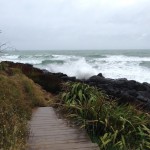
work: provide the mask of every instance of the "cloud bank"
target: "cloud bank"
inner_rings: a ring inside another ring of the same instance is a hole
[[[14,1],[6,0],[0,0],[0,28],[3,32],[0,38],[9,41],[18,49],[49,49],[53,50],[58,49],[65,49],[69,50],[80,49],[149,49],[150,47],[149,40],[150,42],[150,31],[149,27],[150,23],[150,9],[149,11],[150,1],[148,0],[112,0],[114,1],[106,0],[43,0],[12,0]]]

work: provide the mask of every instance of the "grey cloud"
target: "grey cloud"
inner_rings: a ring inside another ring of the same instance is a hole
[[[14,1],[6,0],[0,0],[0,28],[3,32],[7,40],[8,40],[19,49],[113,49],[118,48],[116,49],[124,48],[122,49],[131,48],[150,48],[149,42],[150,38],[149,21],[150,23],[150,10],[149,12],[150,1],[146,0],[137,0],[135,4],[124,7],[118,4],[118,0],[114,0],[113,7],[108,0],[106,4],[95,5],[98,0],[91,1],[87,0],[88,4],[87,6],[84,0],[37,0],[12,0]],[[101,0],[102,3],[106,0]],[[1,35],[0,35],[2,40],[2,33]]]

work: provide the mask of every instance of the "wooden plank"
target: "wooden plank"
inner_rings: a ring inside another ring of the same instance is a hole
[[[27,143],[27,150],[98,150],[99,148],[97,144],[94,143],[93,144],[85,131],[76,127],[72,127],[66,120],[60,119],[58,117],[56,113],[53,108],[49,107],[41,107],[36,109],[35,109],[32,116],[32,119],[29,124],[30,130],[30,135]]]
[[[73,148],[75,149],[79,149],[80,147],[80,149],[85,148],[90,148],[88,147],[92,148],[96,148],[97,146],[97,145],[90,143],[86,143],[88,142],[83,143],[79,142],[81,143],[72,143],[70,144],[66,143],[68,144],[64,143],[59,143],[55,144],[57,143],[50,144],[46,144],[48,143],[42,144],[41,143],[34,145],[30,145],[33,147],[37,147],[37,148],[41,146],[41,145],[45,147],[50,147],[52,150],[57,147],[59,149],[63,148],[64,150],[70,148],[70,150]]]

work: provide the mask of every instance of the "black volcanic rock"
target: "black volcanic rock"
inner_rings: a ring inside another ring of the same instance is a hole
[[[67,75],[60,78],[64,80],[62,81],[70,81],[75,82],[76,81],[76,77],[68,77]]]
[[[139,104],[145,107],[145,108],[150,106],[150,84],[146,83],[140,83],[133,80],[128,80],[125,78],[117,79],[113,79],[105,78],[101,76],[97,75],[99,76],[93,76],[89,78],[86,82],[86,83],[99,88],[104,91],[109,95],[115,97],[113,98],[118,98],[120,103],[134,103]]]
[[[125,78],[118,79],[114,79],[106,78],[100,73],[96,76],[93,76],[88,79],[83,81],[75,78],[76,77],[69,77],[65,74],[61,73],[51,73],[46,70],[43,70],[36,68],[29,64],[16,63],[5,61],[6,62],[1,62],[1,64],[5,63],[4,64],[12,68],[17,68],[21,70],[24,74],[40,85],[46,90],[53,93],[59,93],[61,90],[61,86],[63,82],[69,82],[67,81],[78,82],[83,82],[96,87],[100,89],[113,98],[117,98],[119,101],[119,103],[134,103],[149,109],[150,111],[150,84],[145,82],[144,83],[140,83],[133,80],[128,80]]]
[[[99,76],[94,76],[90,77],[87,81],[88,82],[95,82],[96,83],[97,82],[103,84],[107,84],[108,82],[112,82],[114,80],[112,79],[106,78]]]
[[[103,73],[100,73],[96,76],[103,77],[103,78],[105,77],[101,74]]]

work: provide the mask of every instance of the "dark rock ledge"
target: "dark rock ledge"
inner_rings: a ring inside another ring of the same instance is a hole
[[[24,74],[30,78],[35,82],[41,85],[44,89],[53,93],[57,93],[61,91],[61,86],[62,82],[70,81],[79,82],[83,82],[96,87],[104,91],[110,96],[114,98],[118,98],[119,102],[122,103],[133,103],[150,110],[150,84],[145,82],[144,83],[140,83],[133,80],[127,80],[126,78],[116,79],[105,78],[101,73],[96,76],[91,77],[87,80],[78,80],[74,77],[69,77],[65,74],[61,73],[53,73],[46,71],[48,70],[43,70],[36,68],[29,64],[15,63],[6,61],[1,63],[2,64],[6,65],[12,68],[16,68],[21,69]]]

